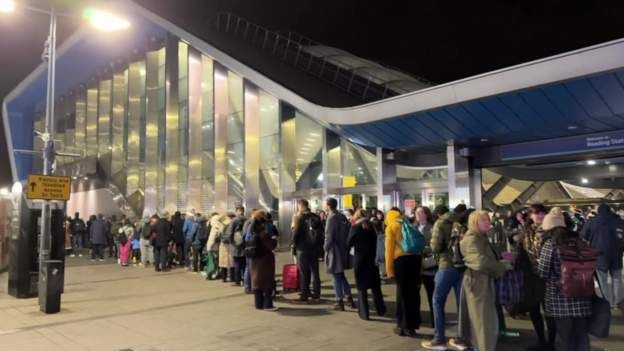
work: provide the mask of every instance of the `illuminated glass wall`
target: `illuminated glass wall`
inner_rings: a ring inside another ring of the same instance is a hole
[[[111,105],[112,83],[112,79],[109,79],[100,81],[99,85],[98,106],[98,124],[97,122],[98,129],[97,133],[98,137],[98,147],[99,161],[106,175],[110,176],[112,175],[110,167],[110,159],[112,146],[111,145]]]
[[[201,76],[201,125],[201,207],[202,213],[207,213],[215,210],[215,133],[214,120],[215,114],[214,97],[215,93],[214,84],[214,67],[212,58],[201,55],[201,62],[202,69]],[[198,189],[194,187],[191,189]]]
[[[96,156],[98,152],[98,119],[97,115],[98,111],[98,95],[97,82],[90,85],[87,91],[86,125],[86,151],[88,156]]]
[[[162,171],[162,166],[164,166],[164,131],[162,127],[165,119],[165,47],[159,50],[148,52],[146,56],[146,125],[145,152],[145,208],[151,213],[155,213],[164,203],[162,184],[164,180],[164,175]]]
[[[259,148],[260,157],[259,168],[259,200],[261,207],[272,212],[274,217],[276,217],[279,209],[280,182],[279,175],[279,171],[281,155],[280,144],[280,130],[279,101],[271,95],[261,90],[259,94],[260,137]]]
[[[80,86],[75,93],[75,151],[78,153],[83,154],[86,148],[86,139],[85,141],[86,133],[86,91],[84,86]]]
[[[111,141],[112,154],[111,157],[111,175],[117,185],[122,193],[126,193],[125,153],[126,137],[126,107],[128,91],[127,89],[128,69],[115,73],[113,77],[112,106]]]
[[[179,154],[177,181],[178,186],[177,199],[177,209],[181,211],[185,211],[187,206],[189,188],[188,187],[189,148],[189,55],[189,51],[188,44],[179,41],[178,48],[178,101],[179,105],[178,122]]]
[[[145,76],[146,74],[144,61],[130,63],[128,71],[128,99],[126,164],[127,174],[126,195],[130,196],[134,194],[142,188],[141,182],[143,170],[140,160],[141,150],[145,147],[142,143],[144,140],[142,124],[145,120]]]
[[[243,103],[243,79],[231,71],[227,73],[228,97],[227,135],[227,145],[226,149],[227,157],[227,208],[232,209],[237,205],[243,204],[244,200],[244,137],[245,133]]]

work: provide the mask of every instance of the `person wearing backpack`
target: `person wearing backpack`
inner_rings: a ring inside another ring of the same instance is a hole
[[[563,351],[590,351],[590,344],[588,332],[589,328],[588,318],[592,311],[592,296],[594,292],[592,272],[584,272],[586,276],[590,274],[590,279],[583,279],[589,284],[583,289],[579,289],[579,282],[562,275],[562,266],[566,264],[563,253],[570,247],[574,247],[585,252],[592,250],[588,245],[579,238],[578,234],[567,229],[561,209],[555,206],[545,217],[542,226],[547,238],[543,244],[538,261],[538,273],[545,281],[546,288],[545,299],[545,308],[546,316],[554,318],[556,327],[557,339],[555,349]],[[589,295],[589,297],[583,297],[565,296],[567,291],[577,291],[585,290],[582,295]],[[574,251],[572,256],[579,257]]]
[[[146,212],[144,215],[142,226],[140,232],[141,232],[140,239],[140,255],[141,261],[140,266],[145,268],[150,264],[155,264],[154,255],[154,250],[151,241],[152,237],[153,225],[155,225],[156,221],[150,218],[149,214]]]
[[[388,278],[394,278],[396,282],[396,310],[397,326],[394,330],[395,334],[402,336],[416,337],[416,329],[419,329],[421,321],[420,312],[420,294],[422,259],[422,250],[424,250],[424,236],[413,227],[408,219],[403,216],[398,208],[394,207],[386,214],[385,223],[386,227],[385,236],[385,251],[386,269]],[[420,253],[417,248],[404,243],[410,243],[412,239],[420,239]]]
[[[349,232],[351,228],[351,224],[344,214],[337,211],[337,200],[334,198],[327,198],[326,204],[328,215],[325,231],[325,237],[323,246],[325,253],[325,260],[328,273],[332,274],[334,282],[334,286],[336,297],[336,302],[334,309],[338,311],[345,311],[344,299],[346,298],[348,303],[351,308],[357,308],[352,296],[350,285],[344,273],[348,266],[349,253],[347,249],[347,241]]]
[[[235,212],[235,216],[227,230],[228,231],[227,235],[229,238],[232,251],[234,267],[234,274],[232,278],[233,284],[235,286],[239,286],[243,283],[246,264],[246,259],[244,249],[244,226],[247,220],[245,216],[245,208],[242,206],[237,206]]]
[[[319,262],[318,257],[324,242],[323,233],[324,229],[320,217],[310,211],[308,201],[304,199],[298,199],[298,212],[293,219],[292,240],[292,253],[296,258],[297,264],[301,275],[300,284],[300,302],[307,302],[309,298],[316,300],[320,299],[321,288],[321,284],[319,272]],[[312,283],[312,290],[310,290],[310,283]]]
[[[592,247],[603,253],[598,259],[597,266],[597,273],[598,279],[605,293],[605,299],[610,302],[612,308],[619,308],[624,314],[624,288],[622,280],[623,257],[624,243],[624,221],[619,216],[615,214],[607,204],[601,204],[598,208],[598,215],[588,222],[583,228],[582,233],[582,237],[589,242]],[[611,276],[611,285],[607,284],[609,275]]]
[[[84,247],[83,242],[83,238],[86,232],[86,225],[84,221],[79,217],[79,212],[76,212],[74,218],[71,222],[70,229],[71,229],[72,249],[72,253],[71,257],[75,257],[77,255],[82,258],[82,254],[80,250]]]
[[[433,227],[430,244],[432,252],[438,256],[438,269],[434,277],[434,289],[432,298],[434,318],[434,336],[432,340],[423,342],[422,347],[431,350],[443,350],[447,348],[447,342],[445,334],[445,306],[450,290],[454,290],[457,305],[459,310],[459,304],[463,272],[465,268],[459,244],[466,227],[460,223],[460,219],[466,219],[467,208],[465,204],[458,204],[452,212],[444,205],[437,206],[433,211],[438,218]],[[460,349],[465,348],[465,342],[458,338],[449,340],[451,346]]]

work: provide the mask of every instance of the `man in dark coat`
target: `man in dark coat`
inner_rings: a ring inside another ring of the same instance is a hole
[[[619,307],[624,313],[624,289],[622,281],[622,277],[624,241],[624,221],[611,210],[609,206],[605,204],[601,204],[598,209],[598,215],[585,224],[582,231],[582,235],[591,245],[594,248],[601,251],[602,255],[598,258],[597,270],[598,280],[605,294],[605,298],[611,303],[612,307]],[[612,280],[612,285],[608,286],[608,277],[610,273]]]
[[[333,198],[327,198],[326,205],[329,214],[327,220],[325,232],[324,250],[325,252],[325,260],[327,267],[327,272],[333,275],[336,300],[335,310],[344,311],[344,298],[346,298],[349,305],[353,308],[357,307],[352,297],[350,286],[344,273],[348,266],[349,254],[347,248],[347,239],[350,228],[350,222],[345,216],[337,210],[337,200]]]
[[[320,299],[321,288],[321,284],[319,272],[319,262],[318,258],[323,244],[323,235],[324,229],[320,217],[310,211],[308,201],[301,198],[298,202],[298,212],[293,219],[292,238],[292,250],[297,259],[297,263],[301,274],[300,285],[301,296],[298,301],[305,302],[311,297],[315,300]],[[312,281],[312,291],[310,291],[310,284]]]
[[[72,252],[72,256],[78,255],[78,256],[82,257],[80,250],[84,247],[83,240],[87,227],[85,223],[79,216],[79,212],[76,212],[74,218],[71,222],[72,246],[73,251]]]
[[[104,261],[104,255],[103,251],[105,246],[107,245],[108,239],[107,233],[109,229],[107,222],[104,219],[101,213],[97,215],[97,219],[93,220],[90,226],[89,234],[92,245],[92,249],[91,260],[94,261],[98,256],[100,261]]]
[[[184,231],[183,231],[185,219],[182,214],[178,211],[176,211],[172,220],[171,224],[173,236],[173,240],[175,244],[176,248],[176,256],[179,266],[183,267],[185,263],[185,257],[184,246],[185,240]]]
[[[165,212],[162,217],[158,218],[155,214],[156,223],[154,227],[155,236],[153,240],[154,251],[155,267],[156,272],[167,270],[168,266],[167,261],[167,256],[169,244],[172,240],[171,230],[171,226],[170,222],[166,219],[169,213]]]

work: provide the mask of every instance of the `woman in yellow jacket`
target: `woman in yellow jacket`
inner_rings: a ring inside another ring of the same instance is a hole
[[[397,326],[394,331],[398,336],[408,336],[415,337],[421,321],[420,314],[420,295],[422,255],[418,254],[407,254],[401,249],[402,233],[401,227],[404,219],[399,209],[395,207],[388,212],[385,219],[386,228],[385,233],[385,259],[387,274],[389,278],[394,278],[396,282],[396,310]]]
[[[470,340],[477,351],[495,351],[498,334],[498,320],[495,303],[496,299],[495,278],[501,277],[505,271],[512,268],[510,263],[506,261],[499,261],[489,242],[487,235],[492,226],[489,215],[486,211],[476,211],[470,214],[468,221],[468,230],[460,242],[460,249],[467,268],[463,277],[460,300],[460,319],[468,324],[459,329],[464,335],[459,335],[465,340]]]

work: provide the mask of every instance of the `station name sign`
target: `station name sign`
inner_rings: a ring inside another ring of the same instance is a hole
[[[610,132],[580,136],[549,140],[508,145],[501,146],[501,156],[502,160],[512,160],[553,156],[567,155],[581,153],[624,149],[624,131]]]

